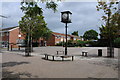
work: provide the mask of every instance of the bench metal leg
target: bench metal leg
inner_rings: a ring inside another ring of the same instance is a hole
[[[74,56],[72,56],[72,62],[74,60]]]
[[[87,53],[85,53],[86,58],[87,57]]]
[[[45,54],[45,58],[46,60],[46,56]]]
[[[53,58],[53,62],[54,60],[54,56],[52,56]]]
[[[48,59],[48,55],[45,55],[45,59]]]
[[[64,57],[62,57],[62,61],[64,61]]]
[[[84,52],[82,52],[82,56],[84,56]]]
[[[48,55],[46,55],[46,59],[48,60]]]

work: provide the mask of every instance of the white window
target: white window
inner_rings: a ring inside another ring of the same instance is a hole
[[[56,41],[56,45],[58,43],[60,43],[60,41]]]
[[[76,40],[76,38],[73,39]]]
[[[0,31],[0,36],[2,36],[2,33]]]
[[[62,37],[58,35],[57,34],[56,38],[59,39]]]
[[[61,41],[63,41],[63,38],[61,38]]]
[[[10,34],[7,32],[6,35],[7,36]]]
[[[68,40],[70,40],[70,37],[67,37]]]
[[[23,44],[24,42],[24,40],[22,39],[18,39],[17,38],[16,43]]]
[[[5,36],[5,33],[0,34],[3,36]]]
[[[60,37],[56,36],[54,37],[58,38]]]

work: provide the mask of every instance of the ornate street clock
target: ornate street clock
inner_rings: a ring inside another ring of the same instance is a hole
[[[62,13],[61,16],[61,22],[66,23],[71,23],[71,21],[70,17],[72,13],[69,11],[63,11],[65,12],[60,12]]]

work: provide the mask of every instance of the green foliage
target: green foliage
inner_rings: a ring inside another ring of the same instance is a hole
[[[118,39],[117,37],[114,41],[114,46],[120,48],[120,36]]]
[[[27,37],[28,35],[35,40],[37,40],[41,37],[45,38],[43,39],[48,39],[50,36],[51,32],[47,27],[47,25],[45,21],[43,16],[43,12],[42,8],[39,7],[37,2],[34,2],[34,0],[32,2],[28,2],[24,0],[24,2],[21,2],[21,10],[23,11],[25,15],[21,18],[21,21],[19,21],[19,25],[20,29],[24,35],[25,34]],[[46,5],[47,8],[51,9],[55,12],[57,9],[56,10],[57,4],[53,2],[47,2]]]
[[[79,36],[78,33],[78,31],[74,31],[72,34],[72,35]]]
[[[59,42],[61,43],[57,43],[56,46],[64,46],[66,44],[63,42]]]
[[[98,39],[100,40],[95,41],[91,41],[89,42],[90,46],[95,47],[107,47],[108,45],[108,40]]]
[[[112,15],[112,18],[110,23],[109,24],[109,28],[106,24],[106,26],[102,25],[103,26],[99,28],[100,30],[100,35],[102,39],[109,39],[110,36],[112,40],[113,40],[120,35],[120,26],[119,28],[120,24],[120,14],[116,13]]]
[[[45,33],[41,36],[44,37],[45,40],[47,40],[51,37],[52,31],[47,28],[44,28],[46,29],[42,32]]]
[[[120,26],[119,28],[120,24],[120,14],[118,12],[118,7],[115,6],[118,6],[118,2],[108,2],[110,3],[102,2],[98,2],[98,6],[96,6],[98,11],[102,10],[103,12],[104,10],[104,15],[101,17],[102,19],[105,23],[104,26],[103,24],[101,28],[100,26],[100,33],[101,39],[108,39],[109,43],[112,43],[116,37],[118,37],[120,34]]]
[[[51,9],[55,12],[58,10],[56,8],[58,5],[52,1],[50,2],[46,2],[46,8]]]
[[[98,33],[94,30],[89,30],[85,32],[83,36],[84,39],[87,40],[97,40],[98,39],[97,35],[98,37]]]
[[[39,43],[38,42],[34,42],[32,43],[33,47],[38,47],[39,45]]]
[[[79,46],[85,46],[86,41],[84,41],[78,40],[77,43]]]
[[[21,9],[25,14],[26,15],[30,16],[31,17],[39,15],[37,14],[42,15],[43,11],[42,13],[42,8],[40,8],[37,4],[37,2],[21,2]]]
[[[75,47],[76,45],[75,46],[72,40],[68,40],[67,46],[70,47]],[[66,42],[59,42],[61,43],[57,43],[56,46],[65,46]]]
[[[86,46],[86,44],[87,44],[91,45],[92,41],[80,41],[82,40],[75,41],[69,40],[67,45],[69,46],[67,47],[79,47],[77,46],[82,47]],[[57,46],[65,46],[65,42],[61,42],[57,44],[55,45]]]
[[[108,20],[108,18],[109,20],[112,15],[113,14],[115,13],[112,13],[117,11],[116,5],[115,7],[114,5],[119,3],[115,2],[112,1],[108,3],[106,2],[98,2],[98,3],[97,7],[96,5],[97,11],[103,10],[105,15],[104,15],[100,18],[103,18],[101,19],[107,22]]]

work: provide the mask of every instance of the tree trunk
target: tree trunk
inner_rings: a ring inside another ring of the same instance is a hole
[[[114,54],[112,53],[115,51],[112,51],[112,41],[111,36],[112,38],[111,32],[112,34],[111,30],[110,19],[111,14],[110,16],[110,11],[109,9],[108,11],[108,17],[107,24],[108,28],[109,32],[108,30],[109,40],[108,38],[109,42],[109,50],[111,50],[107,53],[108,55],[108,57],[113,57]],[[110,9],[110,5],[109,8]],[[114,49],[113,48],[113,50],[114,50]]]

